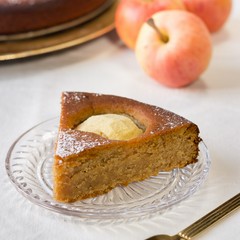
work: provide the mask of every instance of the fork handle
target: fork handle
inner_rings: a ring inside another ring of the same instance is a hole
[[[238,194],[221,205],[191,225],[177,234],[179,236],[187,240],[189,240],[193,237],[219,220],[231,212],[235,209],[237,209],[240,205],[240,193]]]

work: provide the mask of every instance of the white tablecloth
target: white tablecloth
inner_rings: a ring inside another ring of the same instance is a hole
[[[46,56],[38,57],[15,62],[1,63],[0,68],[0,137],[0,227],[0,239],[18,240],[32,239],[57,240],[76,239],[109,239],[140,240],[158,233],[175,234],[220,204],[240,191],[240,66],[240,10],[238,1],[235,0],[233,12],[228,22],[222,30],[212,36],[214,47],[213,57],[210,66],[197,82],[188,87],[181,89],[169,89],[155,82],[145,75],[138,65],[133,52],[122,45],[114,31],[96,40],[68,50]],[[60,104],[60,95],[62,91],[83,91],[107,93],[129,97],[165,108],[184,116],[199,125],[201,131],[201,135],[208,147],[212,158],[212,164],[207,180],[195,194],[161,215],[157,214],[152,218],[139,221],[110,225],[86,224],[63,215],[59,215],[35,205],[19,194],[10,182],[6,174],[4,163],[7,152],[14,140],[22,133],[36,124],[52,117],[59,115]],[[198,239],[207,240],[214,240],[239,239],[240,231],[240,211],[238,210],[210,229],[199,235]]]

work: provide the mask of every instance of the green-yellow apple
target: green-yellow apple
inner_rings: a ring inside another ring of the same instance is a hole
[[[130,48],[134,49],[139,30],[141,26],[149,17],[155,13],[163,10],[180,9],[185,10],[185,7],[181,0],[121,0],[117,8],[115,16],[115,24],[117,32],[119,36],[126,45]]]
[[[204,21],[208,28],[210,32],[215,32],[222,28],[222,27],[228,18],[230,14],[232,5],[232,1],[230,0],[182,0],[186,7],[188,11],[192,12],[198,16]]]
[[[198,79],[199,75],[208,67],[211,58],[212,46],[210,34],[204,22],[198,17],[190,12],[175,10],[163,11],[155,14],[145,23],[141,27],[138,37],[135,50],[137,59],[144,70],[154,79],[161,83],[170,87],[182,87],[189,84]]]

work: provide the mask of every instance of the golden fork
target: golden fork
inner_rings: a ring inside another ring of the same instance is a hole
[[[224,217],[231,212],[236,209],[240,206],[240,193],[238,194],[221,205],[191,225],[177,234],[173,236],[165,235],[157,235],[149,238],[146,240],[190,240],[195,236],[216,222]]]

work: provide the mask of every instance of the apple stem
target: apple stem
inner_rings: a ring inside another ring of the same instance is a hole
[[[162,33],[157,27],[155,23],[153,18],[151,18],[147,20],[147,24],[153,28],[157,33],[161,41],[164,41],[162,42],[167,43],[169,40],[168,36]]]

